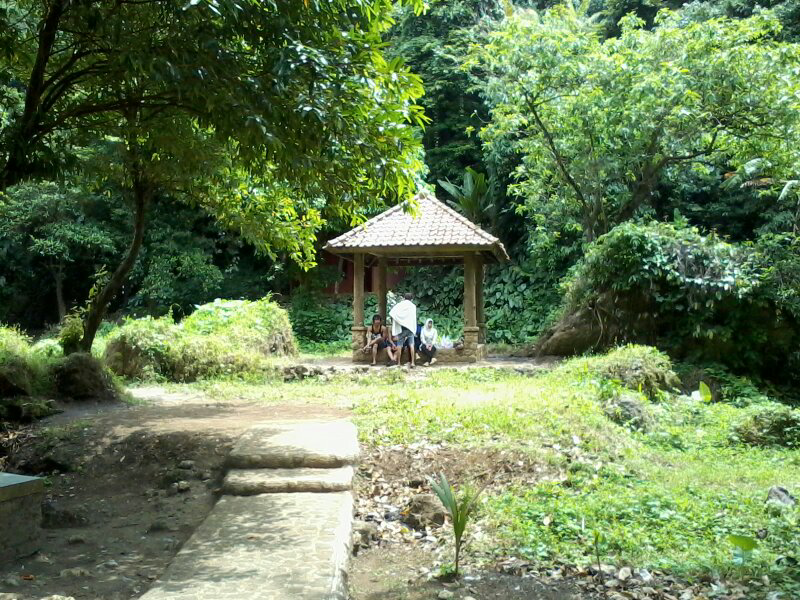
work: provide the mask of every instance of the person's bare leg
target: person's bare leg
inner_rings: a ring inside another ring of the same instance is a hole
[[[372,345],[372,364],[373,366],[377,364],[377,362],[378,344],[376,343]]]
[[[411,343],[410,341],[409,348],[410,364],[411,368],[415,368],[415,356],[416,352],[414,346],[414,341],[412,337]]]

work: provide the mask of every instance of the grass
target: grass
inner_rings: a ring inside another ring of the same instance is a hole
[[[362,401],[355,393],[357,417],[363,438],[387,444],[408,444],[423,439],[468,447],[501,446],[531,452],[563,469],[563,481],[546,481],[532,487],[508,489],[489,498],[483,512],[495,533],[492,552],[525,557],[543,566],[567,563],[585,565],[592,562],[592,530],[601,530],[606,540],[605,555],[608,562],[669,571],[691,579],[714,573],[733,578],[769,576],[774,585],[796,594],[798,572],[787,557],[796,558],[800,536],[797,509],[780,513],[764,506],[768,487],[778,484],[792,490],[800,489],[800,452],[788,449],[751,447],[731,442],[731,430],[746,414],[746,410],[727,404],[707,404],[678,395],[649,406],[655,416],[655,425],[647,434],[626,429],[607,420],[597,399],[601,385],[577,359],[549,373],[532,378],[486,371],[439,372],[430,378],[401,387],[391,387]],[[734,565],[729,533],[757,537],[764,536],[748,565]]]
[[[753,409],[742,402],[709,403],[676,394],[651,393],[646,381],[669,381],[669,365],[649,351],[629,348],[607,357],[573,359],[550,371],[532,377],[489,369],[454,370],[437,368],[426,372],[426,378],[407,377],[399,370],[379,370],[369,377],[337,376],[323,382],[313,379],[284,384],[280,376],[194,382],[189,386],[222,401],[236,398],[275,404],[319,403],[352,408],[362,441],[371,445],[407,445],[418,441],[439,442],[463,449],[466,461],[471,449],[496,448],[524,452],[547,466],[548,479],[533,485],[487,490],[479,515],[492,533],[482,549],[492,555],[522,557],[543,568],[561,564],[586,565],[593,562],[593,531],[602,532],[604,562],[667,571],[689,579],[715,577],[743,580],[769,577],[770,585],[791,597],[798,593],[800,574],[791,562],[799,557],[798,509],[782,511],[765,506],[766,491],[775,484],[796,492],[800,487],[800,451],[776,446],[747,446],[731,435]],[[653,418],[645,432],[615,424],[603,412],[603,397],[627,384]],[[747,564],[736,564],[728,534],[759,538],[758,545]],[[626,356],[632,360],[634,370],[619,369]]]

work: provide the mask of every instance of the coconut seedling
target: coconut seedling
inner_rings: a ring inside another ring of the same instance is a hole
[[[438,481],[434,479],[430,480],[432,489],[442,503],[450,518],[454,536],[455,552],[453,576],[457,578],[459,573],[460,558],[464,533],[470,518],[477,505],[477,501],[483,489],[474,490],[466,489],[456,492],[447,479],[444,473],[440,473]]]

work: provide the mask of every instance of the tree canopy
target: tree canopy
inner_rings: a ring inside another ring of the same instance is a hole
[[[525,207],[552,226],[575,222],[589,242],[618,224],[654,207],[662,177],[667,173],[674,182],[698,173],[706,174],[768,155],[772,176],[790,175],[798,163],[798,113],[800,48],[776,39],[781,26],[769,12],[744,19],[722,18],[686,23],[679,13],[662,11],[653,30],[644,30],[642,21],[631,15],[622,20],[620,37],[602,40],[594,21],[565,5],[542,13],[519,11],[492,34],[492,42],[477,55],[489,74],[484,92],[492,108],[492,122],[481,131],[491,153],[513,150],[523,156],[512,191],[524,199]]]

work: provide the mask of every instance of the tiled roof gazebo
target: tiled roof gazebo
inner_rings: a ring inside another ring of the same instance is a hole
[[[430,192],[424,191],[416,195],[417,209],[414,215],[405,211],[403,204],[395,206],[329,242],[324,249],[352,260],[354,264],[353,313],[353,362],[369,361],[369,357],[359,351],[363,347],[366,331],[364,316],[364,267],[378,264],[378,280],[377,291],[380,315],[386,320],[386,274],[388,266],[413,266],[451,264],[464,264],[464,346],[462,350],[449,352],[440,351],[439,358],[443,361],[462,361],[473,362],[484,358],[485,324],[483,290],[484,265],[489,262],[504,262],[509,258],[501,242],[457,212],[438,200]]]

